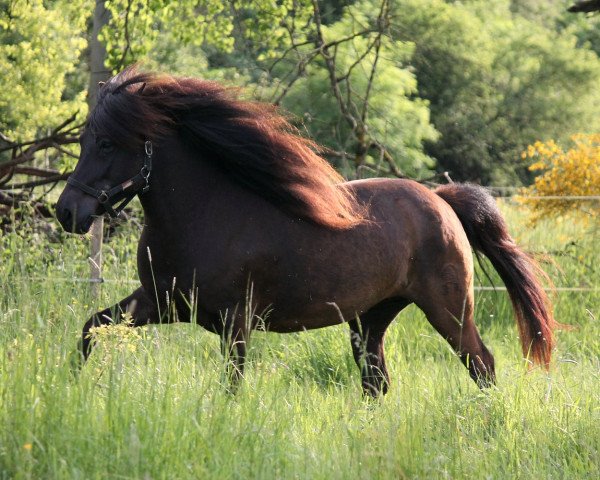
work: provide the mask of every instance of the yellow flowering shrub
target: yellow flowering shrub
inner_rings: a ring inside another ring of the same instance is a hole
[[[583,197],[600,195],[600,134],[577,134],[571,137],[573,144],[567,151],[551,140],[547,142],[537,142],[529,146],[522,154],[522,159],[535,162],[529,166],[529,171],[540,171],[533,184],[521,191],[521,201],[533,209],[533,223],[549,216],[569,216],[587,221],[597,219],[600,212],[600,201],[596,199],[575,198],[567,199],[562,199],[554,197]]]

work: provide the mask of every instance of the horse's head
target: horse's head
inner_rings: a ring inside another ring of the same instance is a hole
[[[56,211],[58,220],[66,231],[76,233],[84,233],[88,231],[93,221],[93,217],[107,213],[114,217],[118,215],[124,206],[137,194],[147,190],[151,166],[152,145],[148,142],[137,152],[129,151],[119,146],[109,138],[94,134],[90,128],[86,128],[80,139],[81,153],[76,167],[58,201]]]

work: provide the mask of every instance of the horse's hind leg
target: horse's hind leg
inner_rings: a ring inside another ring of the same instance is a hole
[[[385,331],[396,316],[410,302],[403,299],[399,298],[384,301],[376,305],[356,319],[348,322],[351,330],[351,342],[354,358],[361,371],[363,392],[374,397],[387,392],[389,384],[389,377],[385,363],[384,350],[384,339]]]
[[[473,319],[473,310],[474,304],[473,291],[467,276],[462,279],[457,275],[444,275],[445,270],[451,270],[455,268],[447,264],[438,280],[431,281],[427,290],[427,299],[415,302],[424,311],[430,323],[451,345],[469,371],[471,378],[482,388],[495,383],[494,359],[482,341]],[[447,280],[452,276],[452,281]]]
[[[83,328],[80,344],[80,351],[84,361],[89,357],[93,346],[91,335],[92,328],[113,323],[121,323],[123,314],[126,312],[130,314],[132,319],[131,326],[136,327],[154,323],[159,323],[161,318],[155,302],[146,292],[143,287],[141,287],[115,305],[94,314],[85,324]]]

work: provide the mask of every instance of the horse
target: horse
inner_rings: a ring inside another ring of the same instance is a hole
[[[277,332],[294,332],[345,323],[349,324],[352,353],[361,373],[363,394],[374,396],[387,393],[390,382],[384,356],[384,332],[402,309],[413,302],[422,310],[433,327],[449,342],[473,379],[482,389],[495,383],[494,358],[483,342],[474,322],[473,250],[487,256],[507,287],[514,309],[524,355],[533,363],[548,367],[552,353],[554,321],[550,304],[542,286],[543,270],[514,242],[492,196],[484,188],[470,184],[448,184],[432,190],[412,180],[376,178],[346,182],[320,154],[319,146],[299,134],[288,118],[271,105],[242,99],[238,91],[210,81],[146,72],[130,66],[102,85],[80,139],[80,158],[57,203],[56,217],[67,232],[87,233],[95,215],[116,215],[137,195],[144,211],[144,225],[138,247],[137,264],[141,286],[115,305],[94,314],[84,325],[79,348],[84,362],[94,346],[90,331],[93,327],[120,321],[126,311],[132,327],[178,321],[195,322],[220,336],[232,386],[242,379],[249,335],[256,328]]]

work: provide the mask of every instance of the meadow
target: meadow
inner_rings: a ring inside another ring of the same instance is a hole
[[[76,344],[83,323],[94,311],[114,303],[135,288],[135,252],[139,228],[131,224],[117,230],[104,247],[105,267],[101,298],[94,301],[85,282],[73,281],[88,276],[88,239],[21,223],[0,235],[0,478],[163,479],[181,478],[260,479],[462,478],[471,479],[600,479],[600,237],[597,225],[553,218],[531,227],[526,209],[504,204],[512,233],[526,249],[537,254],[556,286],[596,287],[595,291],[558,291],[553,296],[557,321],[569,326],[557,332],[557,346],[550,371],[528,370],[520,349],[509,301],[504,291],[476,291],[476,321],[484,340],[496,358],[498,386],[481,392],[443,339],[432,329],[419,310],[411,306],[399,315],[386,336],[386,354],[392,382],[388,395],[377,401],[362,399],[359,373],[351,354],[348,329],[345,325],[315,331],[284,335],[257,332],[252,338],[245,381],[236,395],[227,394],[218,338],[195,325],[181,324],[132,330],[113,328],[104,333],[88,364],[75,374]],[[489,284],[484,275],[479,274],[476,284]]]

